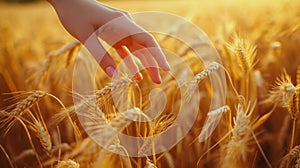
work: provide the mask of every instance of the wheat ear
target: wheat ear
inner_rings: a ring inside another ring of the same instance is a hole
[[[212,73],[218,69],[219,69],[220,66],[219,65],[217,62],[213,62],[211,63],[201,72],[195,75],[191,82],[189,84],[187,89],[184,94],[184,95],[186,102],[189,102],[194,92],[194,91],[199,83],[201,81],[207,77]]]
[[[0,126],[3,128],[6,127],[6,133],[8,132],[15,123],[16,122],[15,117],[20,117],[24,114],[26,110],[32,107],[38,100],[46,95],[46,93],[42,91],[36,90],[38,91],[35,91],[30,95],[26,98],[18,102],[16,106],[13,110],[6,114],[9,114],[5,117],[7,118],[2,119]]]
[[[221,118],[223,113],[230,111],[230,110],[229,106],[225,105],[215,110],[209,112],[207,118],[204,123],[204,125],[200,134],[198,138],[200,143],[205,141],[212,133],[215,129]]]
[[[289,101],[290,104],[289,109],[292,121],[293,122],[292,127],[292,132],[290,145],[290,149],[291,151],[294,145],[295,133],[296,129],[296,125],[299,112],[299,96],[297,91],[296,91],[293,96],[292,101]],[[288,166],[290,163],[290,156],[288,160]]]
[[[295,160],[293,159],[298,158],[297,161],[300,157],[300,145],[296,145],[298,146],[294,146],[289,152],[289,153],[284,156],[281,162],[280,167],[281,168],[283,168],[289,166],[289,163],[287,163],[291,160]]]
[[[124,112],[119,113],[117,117],[113,119],[109,122],[104,119],[104,117],[98,114],[93,114],[92,116],[86,115],[87,119],[85,123],[83,124],[86,126],[86,130],[90,133],[91,136],[97,137],[97,141],[105,147],[111,145],[117,136],[119,132],[121,132],[126,128],[134,121],[140,116],[141,117],[146,117],[145,115],[140,109],[136,108],[132,108]]]
[[[157,168],[157,166],[148,158],[147,157],[146,163],[144,167],[145,168]]]
[[[233,41],[233,43],[229,44],[228,43],[228,47],[238,59],[240,67],[241,67],[242,71],[246,73],[250,71],[254,65],[255,64],[254,61],[256,54],[256,47],[254,46],[249,42],[243,39],[242,39],[236,35],[235,34]]]
[[[275,86],[274,86],[272,91],[271,92],[271,99],[275,100],[275,102],[280,104],[287,109],[289,113],[293,123],[292,124],[292,130],[290,144],[290,149],[291,151],[294,145],[294,141],[296,128],[296,124],[299,113],[299,92],[297,88],[298,87],[295,87],[291,81],[291,77],[288,74],[285,69],[284,69],[283,73],[276,79]],[[288,159],[287,165],[291,164],[290,163],[290,159]]]
[[[209,112],[207,115],[210,116],[216,115],[224,113],[228,111],[230,111],[230,107],[226,105],[224,106],[223,106],[215,110]]]
[[[107,85],[103,88],[99,90],[95,91],[96,100],[98,101],[106,95],[110,94],[113,91],[117,91],[117,90],[126,88],[134,81],[129,78],[127,77],[129,76],[124,75],[124,76],[119,78],[119,79],[114,80],[113,82],[108,85]]]
[[[280,103],[278,104],[288,109],[290,114],[292,114],[292,111],[291,107],[293,95],[295,94],[296,90],[296,88],[291,81],[291,77],[287,74],[286,70],[284,69],[282,73],[281,73],[279,77],[277,77],[274,85],[271,91],[270,92],[270,96],[268,101]]]
[[[90,108],[92,107],[94,108],[95,103],[90,103],[96,101],[98,105],[102,106],[105,101],[106,103],[106,96],[110,95],[112,91],[122,91],[122,89],[127,88],[133,81],[126,76],[124,76],[120,78],[107,85],[101,89],[100,90],[96,90],[93,95],[90,95],[85,98],[84,98],[78,103],[74,105],[67,108],[65,108],[57,114],[54,115],[51,120],[50,125],[55,125],[59,123],[69,116],[74,116],[75,114],[75,109],[86,108],[86,107]]]
[[[75,41],[70,43],[69,44],[68,49],[66,49],[70,51],[69,52],[67,56],[66,61],[65,67],[67,68],[71,63],[73,59],[76,52],[77,52],[81,45],[79,42]]]
[[[220,163],[221,163],[221,167],[227,167],[231,165],[230,167],[238,167],[240,163],[241,162],[245,162],[247,157],[247,151],[250,149],[246,146],[250,138],[251,132],[249,132],[251,122],[250,121],[250,117],[254,110],[254,109],[256,102],[252,105],[249,103],[246,108],[247,109],[244,109],[244,105],[240,102],[237,107],[237,112],[236,117],[234,120],[234,126],[232,132],[232,136],[225,149],[226,150],[225,155],[222,159]]]
[[[49,133],[46,127],[42,126],[44,125],[39,122],[40,121],[35,121],[31,126],[31,128],[34,132],[36,136],[39,140],[45,152],[50,156],[51,156],[52,144],[51,138]]]
[[[74,161],[74,160],[69,159],[65,161],[59,161],[57,165],[56,164],[56,168],[80,168],[80,164]]]

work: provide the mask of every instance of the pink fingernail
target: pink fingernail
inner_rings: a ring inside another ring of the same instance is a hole
[[[143,77],[141,73],[139,71],[135,76],[136,79],[140,81],[141,80],[143,80]]]
[[[112,66],[108,66],[105,70],[108,75],[108,76],[113,77],[115,70],[116,69]]]
[[[162,80],[161,82],[161,76],[159,74],[156,79],[155,77],[153,80],[153,82],[157,84],[161,84]]]

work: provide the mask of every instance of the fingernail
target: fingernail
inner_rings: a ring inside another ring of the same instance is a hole
[[[139,71],[135,76],[136,80],[140,80],[139,81],[143,79],[143,77],[141,73]]]
[[[112,66],[108,66],[105,70],[108,76],[113,77],[115,70],[116,69]]]
[[[152,81],[157,84],[161,84],[161,76],[159,74],[157,78]]]

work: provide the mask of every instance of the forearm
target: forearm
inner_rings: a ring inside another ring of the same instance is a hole
[[[66,2],[69,3],[67,2],[77,1],[75,0],[47,0],[50,4],[55,5],[60,3],[64,3]],[[85,0],[87,1],[89,0]]]
[[[114,10],[114,8],[112,8],[99,2],[96,0],[46,0],[54,7],[55,7],[60,4],[69,4],[69,5],[77,1],[90,2],[98,2],[98,4],[100,4],[104,7],[108,8],[112,10]]]
[[[115,14],[111,8],[107,8],[106,6],[101,3],[100,3],[95,0],[47,0],[53,7],[58,15],[59,15],[60,19],[66,19],[68,20],[80,17],[87,19],[91,19],[97,16],[97,20],[102,21],[106,21],[106,19],[111,19],[110,17]],[[66,20],[60,20],[63,22]]]

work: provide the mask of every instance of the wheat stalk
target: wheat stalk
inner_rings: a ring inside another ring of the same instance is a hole
[[[25,125],[24,121],[19,118],[20,117],[15,116],[16,120],[20,122],[20,123],[23,127],[28,138],[28,140],[30,144],[30,146],[31,146],[34,153],[34,155],[36,159],[37,160],[40,167],[44,167],[42,165],[42,163],[38,154],[35,146],[32,141],[32,139],[26,124]]]
[[[154,128],[149,131],[150,136],[153,136],[150,138],[148,137],[143,143],[141,147],[140,147],[138,152],[138,156],[142,156],[147,154],[147,153],[153,146],[150,144],[153,143],[155,141],[155,137],[154,139],[153,135],[160,133],[169,127],[174,121],[176,119],[174,115],[173,115],[170,117],[166,115],[162,115],[154,124]],[[151,129],[151,124],[150,127]]]
[[[76,49],[80,44],[78,41],[74,41],[67,44],[61,48],[55,51],[53,51],[49,53],[45,62],[43,66],[43,67],[39,73],[40,74],[36,77],[37,85],[39,85],[48,73],[50,68],[53,63],[55,59],[55,58],[64,53],[68,51],[70,51],[69,56],[68,54],[66,66],[69,65],[71,59],[74,54],[72,53],[74,53]]]
[[[297,87],[299,85],[300,87],[300,63],[297,67],[296,75],[296,79]]]
[[[291,81],[291,77],[287,74],[286,70],[284,69],[283,73],[276,79],[275,86],[274,86],[272,91],[271,92],[271,100],[274,100],[282,106],[286,108],[287,108],[293,123],[292,126],[292,131],[290,145],[290,151],[294,145],[294,141],[296,128],[296,124],[299,113],[299,95],[297,87],[295,87]],[[290,163],[290,159],[288,159],[288,166]]]
[[[32,112],[30,110],[26,110],[28,111],[28,116],[32,121],[32,122],[27,118],[20,116],[15,116],[13,117],[17,120],[18,119],[21,123],[21,121],[27,124],[29,128],[33,131],[35,135],[39,140],[41,144],[43,149],[47,154],[49,156],[51,156],[52,144],[51,138],[43,119],[41,116],[34,116]]]
[[[248,143],[250,139],[250,135],[251,135],[249,130],[251,126],[250,123],[251,125],[250,117],[254,110],[255,104],[257,103],[254,103],[251,108],[250,106],[251,106],[250,102],[247,106],[244,110],[244,105],[240,103],[239,103],[236,110],[237,112],[236,117],[234,120],[234,126],[232,132],[232,136],[229,141],[225,148],[226,153],[224,157],[220,160],[221,167],[228,167],[230,164],[230,167],[238,167],[243,164],[240,163],[242,162],[246,162],[247,158],[247,154],[250,150],[247,143]]]
[[[299,95],[298,91],[296,92],[295,92],[292,99],[291,112],[291,117],[294,121],[295,120],[298,118],[299,111],[300,113],[299,108]]]
[[[12,161],[9,156],[8,154],[2,145],[0,143],[0,148],[1,150],[4,154],[11,168],[14,168]]]

